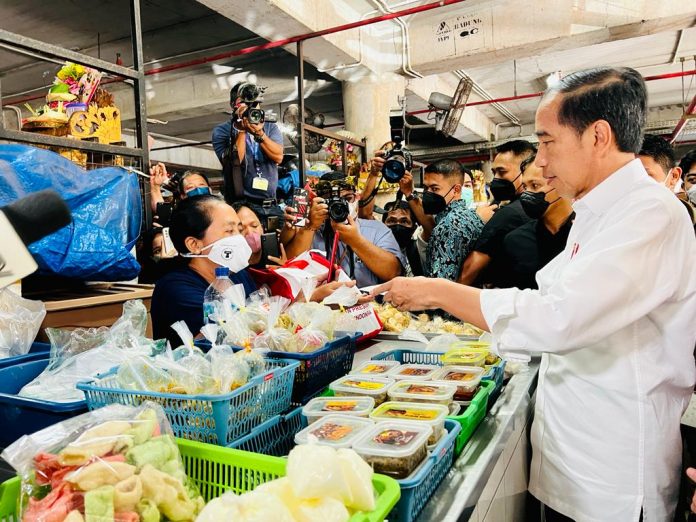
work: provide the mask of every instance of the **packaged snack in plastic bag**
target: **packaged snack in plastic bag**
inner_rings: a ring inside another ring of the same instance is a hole
[[[121,364],[117,371],[117,380],[119,387],[128,390],[137,390],[150,391],[164,393],[176,388],[177,384],[172,376],[163,369],[152,359],[148,357],[137,357],[128,360]]]
[[[269,299],[269,311],[267,315],[267,325],[264,332],[261,333],[254,338],[252,344],[253,348],[264,348],[273,351],[285,351],[290,352],[295,351],[293,334],[288,329],[277,327],[276,325],[281,314],[291,301],[285,297],[275,296]]]
[[[339,313],[324,305],[317,303],[311,302],[309,303],[295,303],[288,309],[288,313],[298,328],[304,329],[309,328],[323,331],[329,339],[333,339],[335,326],[336,318]]]
[[[48,366],[42,373],[20,390],[20,396],[56,402],[69,402],[83,400],[85,395],[74,387],[78,382],[90,379],[97,374],[105,372],[122,363],[140,356],[152,356],[161,352],[166,345],[166,341],[155,341],[145,338],[145,327],[147,320],[147,311],[141,301],[129,301],[124,304],[124,313],[111,328],[79,328],[72,331],[55,329],[46,329],[51,343],[51,352]]]
[[[194,520],[205,504],[197,489],[187,478],[178,448],[170,426],[161,407],[150,401],[137,408],[120,405],[111,405],[65,421],[20,439],[5,450],[1,456],[14,467],[22,480],[20,508],[23,522],[95,521],[102,522],[120,520],[158,521],[164,519],[183,522]]]
[[[266,371],[267,363],[261,352],[257,350],[253,350],[249,347],[248,347],[235,353],[235,357],[246,364],[249,368],[249,376],[250,378],[261,374]]]
[[[221,393],[226,393],[234,390],[242,386],[248,382],[250,374],[250,369],[247,362],[235,356],[234,352],[230,346],[218,344],[215,340],[218,336],[218,329],[217,325],[210,324],[203,327],[201,331],[211,342],[212,346],[206,355],[206,358],[210,363],[212,370],[212,375],[218,384]]]
[[[9,289],[0,289],[0,358],[26,354],[30,349],[35,338],[46,315],[45,305],[40,301],[35,301],[22,298]]]
[[[257,334],[261,333],[266,329],[267,323],[267,315],[270,309],[271,295],[270,290],[265,285],[257,291],[251,294],[247,300],[246,306],[241,311],[241,315],[243,316],[248,328],[253,332]]]

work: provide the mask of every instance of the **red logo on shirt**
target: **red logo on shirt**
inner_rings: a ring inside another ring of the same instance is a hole
[[[571,259],[578,253],[579,249],[579,245],[578,243],[574,243],[571,252]]]

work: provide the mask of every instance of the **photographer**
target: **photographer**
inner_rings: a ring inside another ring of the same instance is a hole
[[[213,147],[223,167],[223,176],[225,184],[225,198],[228,203],[244,199],[265,222],[269,216],[277,216],[282,220],[283,213],[276,200],[276,190],[278,183],[278,166],[283,160],[283,139],[280,130],[276,124],[265,120],[265,114],[259,107],[263,91],[253,84],[244,82],[236,84],[230,91],[230,104],[234,113],[230,120],[215,127],[212,134]]]
[[[294,237],[286,246],[286,252],[290,259],[309,249],[323,250],[330,259],[336,232],[339,238],[335,260],[360,287],[373,285],[381,281],[386,281],[401,274],[406,263],[396,240],[390,229],[380,221],[358,218],[358,198],[355,192],[355,186],[347,182],[344,174],[340,172],[329,172],[324,174],[314,188],[318,196],[312,200],[308,223],[305,227],[298,229]]]

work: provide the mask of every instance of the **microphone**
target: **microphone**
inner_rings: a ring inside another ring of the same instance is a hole
[[[44,190],[32,194],[0,209],[0,277],[0,290],[34,272],[38,268],[36,263],[26,247],[31,244],[57,231],[71,223],[72,219],[70,211],[63,199],[54,190]]]

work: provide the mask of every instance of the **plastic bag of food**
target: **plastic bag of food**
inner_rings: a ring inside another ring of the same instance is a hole
[[[169,424],[161,407],[150,401],[139,407],[111,405],[65,421],[18,440],[2,453],[2,457],[14,467],[22,481],[20,505],[22,520],[35,522],[128,520],[157,521],[165,518],[172,521],[193,521],[205,504],[197,489],[187,478],[180,454]]]
[[[253,348],[267,349],[274,351],[292,352],[296,351],[294,345],[294,336],[289,330],[276,326],[280,316],[290,303],[289,299],[279,296],[275,296],[269,299],[269,310],[267,316],[267,322],[265,330],[254,338],[252,344]]]
[[[268,287],[264,286],[257,291],[251,294],[247,300],[246,306],[241,310],[241,314],[245,321],[248,328],[256,334],[262,333],[266,329],[267,323],[267,315],[270,309],[271,297],[270,291]]]
[[[155,341],[145,338],[145,328],[147,312],[141,301],[129,301],[124,304],[124,314],[110,329],[106,327],[74,330],[46,329],[51,343],[51,353],[48,366],[42,373],[20,390],[19,395],[27,397],[56,402],[72,402],[84,399],[84,394],[74,387],[78,382],[86,380],[140,356],[149,357],[160,353],[166,345],[166,341]]]
[[[362,296],[362,294],[356,286],[345,286],[341,286],[323,300],[321,304],[328,305],[337,305],[343,307],[350,307],[355,305]]]
[[[249,379],[265,372],[267,367],[267,361],[259,350],[254,350],[249,347],[247,347],[234,354],[235,358],[245,363],[249,369]]]
[[[40,301],[35,301],[22,298],[9,289],[0,289],[0,358],[21,355],[28,353],[46,315],[45,305]]]
[[[317,303],[312,302],[308,303],[296,303],[288,308],[288,313],[293,320],[298,330],[301,329],[311,329],[320,330],[325,333],[329,339],[333,339],[336,319],[338,313],[327,306]]]
[[[203,327],[201,331],[211,343],[212,347],[206,354],[206,358],[210,363],[212,370],[212,376],[218,384],[221,393],[226,393],[234,390],[242,386],[248,382],[250,374],[250,368],[246,361],[236,357],[231,347],[227,345],[218,344],[214,339],[218,339],[218,325],[210,324]]]
[[[221,314],[213,314],[212,318],[221,329],[222,335],[218,338],[221,342],[243,347],[250,346],[255,333],[249,330],[247,319],[242,310],[234,310],[231,304],[224,306]]]
[[[134,390],[149,391],[161,393],[166,393],[176,388],[177,384],[173,377],[152,359],[148,357],[137,357],[128,360],[121,364],[117,371],[117,382],[119,387],[128,390]]]

